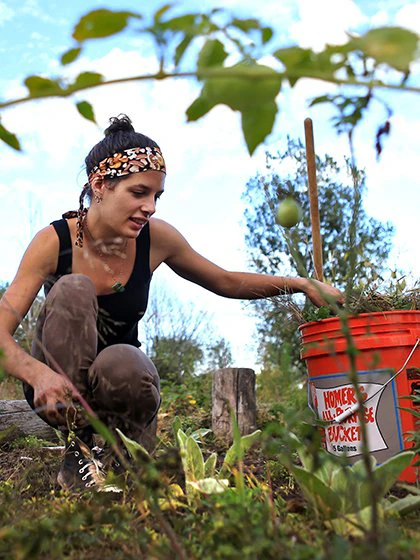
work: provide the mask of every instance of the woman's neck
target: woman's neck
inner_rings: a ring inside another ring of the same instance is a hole
[[[101,256],[124,253],[126,251],[128,240],[123,237],[118,235],[113,231],[108,228],[104,228],[101,223],[100,218],[96,213],[89,210],[86,215],[84,221],[85,238],[87,238],[90,246]]]

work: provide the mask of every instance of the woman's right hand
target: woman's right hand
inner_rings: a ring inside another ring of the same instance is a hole
[[[63,375],[57,373],[46,366],[44,370],[37,376],[36,380],[32,381],[32,385],[34,390],[34,405],[42,415],[46,417],[49,421],[58,425],[67,425],[67,411],[74,408],[73,400],[79,400],[80,395],[76,388],[70,380]]]

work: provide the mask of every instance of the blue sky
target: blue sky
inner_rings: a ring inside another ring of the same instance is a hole
[[[301,81],[293,91],[282,90],[278,99],[282,108],[267,143],[249,158],[240,129],[239,116],[225,107],[217,107],[197,123],[186,124],[185,110],[199,92],[199,86],[190,80],[134,84],[84,92],[78,99],[86,99],[94,104],[99,127],[84,120],[76,113],[73,100],[49,100],[18,106],[4,112],[2,118],[6,127],[19,133],[24,149],[24,154],[17,154],[1,144],[2,172],[0,179],[0,217],[2,224],[0,280],[12,280],[27,243],[36,231],[69,209],[76,208],[79,192],[85,180],[83,161],[86,154],[100,138],[110,116],[125,112],[131,117],[137,129],[154,138],[162,147],[169,169],[165,194],[160,203],[157,215],[171,223],[183,233],[195,249],[218,264],[232,270],[247,270],[242,195],[247,179],[264,169],[264,150],[283,150],[287,135],[303,138],[303,120],[307,115],[314,119],[316,149],[319,154],[329,153],[340,159],[349,152],[345,139],[337,136],[329,122],[331,114],[327,109],[306,107],[309,98],[336,89],[320,83]],[[382,159],[377,163],[373,146],[375,129],[384,116],[379,106],[357,131],[355,139],[358,164],[366,169],[368,190],[365,203],[368,213],[381,220],[394,222],[396,229],[393,261],[417,278],[420,272],[418,211],[420,204],[417,145],[420,115],[418,98],[411,94],[398,95],[385,92],[380,95],[393,106],[392,135],[386,142]],[[30,74],[57,75],[63,73],[58,62],[60,55],[72,46],[71,32],[80,15],[99,7],[142,11],[146,17],[164,2],[112,2],[91,0],[66,2],[39,0],[0,0],[0,98],[7,99],[22,95],[22,80]],[[222,4],[211,0],[175,2],[173,12],[183,13],[222,5],[236,15],[261,18],[276,29],[275,41],[279,46],[293,44],[322,48],[323,43],[344,40],[346,30],[361,32],[369,26],[400,25],[420,31],[420,3],[403,0],[364,1],[342,0],[268,0],[258,3],[253,0],[225,0]],[[255,320],[248,316],[247,306],[240,302],[220,298],[182,280],[162,265],[155,275],[158,284],[163,283],[183,301],[192,301],[213,315],[215,328],[232,343],[236,366],[255,367],[257,359],[253,346]],[[156,64],[151,46],[133,32],[104,41],[89,43],[81,59],[65,70],[70,77],[85,69],[99,71],[110,79],[155,70]],[[418,84],[419,68],[417,64],[412,80]]]

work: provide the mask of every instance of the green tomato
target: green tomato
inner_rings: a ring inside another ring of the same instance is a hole
[[[281,226],[289,228],[295,226],[300,220],[302,216],[302,208],[292,197],[288,197],[280,203],[277,213],[276,218],[276,222]]]

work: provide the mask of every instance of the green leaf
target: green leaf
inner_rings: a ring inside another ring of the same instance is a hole
[[[388,459],[376,468],[374,472],[376,483],[378,486],[378,494],[382,496],[387,493],[398,478],[402,471],[409,466],[416,453],[412,451],[404,451]]]
[[[12,148],[18,151],[21,151],[21,147],[18,139],[16,135],[7,130],[1,123],[0,125],[0,139]]]
[[[336,515],[337,511],[341,511],[341,503],[340,496],[338,495],[318,478],[312,473],[296,465],[290,465],[290,469],[307,500],[311,502],[319,513],[322,513],[323,517],[327,519]]]
[[[178,436],[178,432],[182,429],[182,423],[180,418],[178,417],[180,416],[175,416],[175,417],[172,423],[172,431],[175,438],[177,441]]]
[[[199,98],[195,100],[187,110],[187,117],[189,121],[196,120],[204,115],[217,104],[225,104],[234,110],[242,112],[242,126],[249,152],[252,154],[255,149],[265,138],[271,132],[277,110],[275,99],[280,90],[281,84],[281,76],[271,68],[254,63],[243,62],[231,67],[222,67],[217,69],[221,76],[204,79],[205,83]],[[203,69],[202,79],[206,70]]]
[[[173,4],[169,4],[169,3],[164,5],[155,12],[154,16],[154,20],[155,24],[161,23],[160,22],[162,17],[169,9],[173,7]]]
[[[160,23],[160,26],[164,29],[168,29],[174,31],[187,31],[185,32],[191,31],[194,27],[196,23],[197,17],[198,14],[187,14],[182,16],[178,16]]]
[[[415,418],[419,418],[420,420],[420,412],[417,410],[411,408],[405,407],[399,407],[400,410],[403,410],[412,414]],[[416,433],[414,432],[408,432],[411,434]]]
[[[214,477],[215,475],[215,469],[217,461],[217,455],[216,453],[212,453],[207,459],[204,464],[204,475],[206,478],[209,477]]]
[[[77,109],[82,116],[88,120],[93,122],[96,123],[93,107],[92,106],[89,102],[85,101],[81,101],[76,104]]]
[[[399,483],[398,486],[403,489],[413,494],[419,495],[420,497],[420,488],[416,486],[410,485],[409,484]]]
[[[223,43],[216,39],[214,40],[208,40],[204,45],[199,54],[197,64],[198,69],[203,68],[217,66],[221,66],[226,58],[227,56]]]
[[[312,51],[309,49],[305,49],[298,47],[290,47],[277,50],[277,51],[272,54],[285,65],[286,71],[293,71],[294,75],[287,77],[292,88],[300,77],[296,75],[296,69],[303,73],[303,69],[311,67],[311,59]]]
[[[174,60],[175,66],[178,66],[183,56],[191,42],[194,38],[195,36],[192,34],[186,33],[184,37],[177,46],[175,50]]]
[[[72,62],[77,59],[80,54],[82,49],[80,47],[78,48],[73,48],[64,53],[61,57],[61,61],[62,65],[66,65]]]
[[[186,445],[186,449],[189,467],[189,471],[191,474],[191,478],[196,481],[204,478],[204,461],[202,453],[200,448],[196,441],[190,436],[187,440]]]
[[[129,452],[131,456],[135,459],[139,456],[148,461],[151,461],[151,456],[147,451],[141,444],[134,440],[126,436],[117,428],[116,431],[119,435],[123,443]]]
[[[323,95],[312,99],[309,105],[309,107],[311,107],[317,104],[319,104],[327,102],[331,102],[335,97],[327,95]]]
[[[178,429],[177,434],[177,438],[179,445],[181,449],[185,447],[187,439],[187,435],[185,433],[182,429]]]
[[[187,108],[186,113],[188,121],[193,121],[197,120],[203,116],[214,107],[215,103],[210,102],[209,100],[201,95]]]
[[[88,39],[107,37],[115,34],[123,30],[127,26],[129,18],[143,19],[140,14],[128,11],[114,11],[106,9],[98,9],[88,13],[79,20],[73,32],[73,38],[80,42],[84,41]]]
[[[202,96],[206,97],[213,105],[220,104],[226,104],[234,110],[243,111],[273,101],[279,92],[281,85],[281,77],[277,72],[266,66],[253,63],[243,62],[230,67],[224,67],[220,69],[220,77],[207,79],[203,89]]]
[[[244,453],[250,449],[260,438],[262,432],[261,430],[257,430],[249,434],[242,436],[240,441],[241,447]]]
[[[257,19],[253,18],[243,19],[238,19],[236,18],[231,21],[231,25],[245,32],[247,32],[251,30],[260,29],[261,26],[259,21]]]
[[[343,513],[347,513],[359,509],[353,497],[355,488],[352,483],[353,481],[349,473],[351,468],[335,464],[333,469],[331,469],[331,478],[322,478],[323,482],[327,484],[336,494],[341,496],[342,498]]]
[[[331,487],[336,491],[338,487],[341,491],[344,482],[339,473],[342,473],[343,475],[347,474],[344,467],[336,463],[332,460],[324,460],[318,470],[314,471],[315,475],[326,484]],[[335,480],[335,485],[333,485]]]
[[[273,35],[273,30],[269,27],[265,27],[261,29],[262,33],[262,43],[264,44],[268,43],[271,39]]]
[[[319,73],[326,79],[333,77],[336,71],[345,65],[346,55],[349,49],[348,45],[335,47],[327,46],[325,50],[319,53],[315,53],[311,50],[298,47],[292,47],[280,49],[273,53],[275,57],[283,63],[285,67],[287,77],[292,87],[293,87],[299,78],[304,77],[316,77]],[[343,59],[339,62],[333,62],[333,56],[337,54],[343,54]]]
[[[253,445],[257,442],[261,434],[261,430],[257,430],[252,433],[241,437],[239,442],[234,442],[227,452],[220,472],[220,476],[226,476],[237,461],[241,459],[246,452]]]
[[[183,467],[185,480],[189,480],[193,478],[193,473],[191,463],[187,449],[188,436],[180,428],[177,433],[177,440],[179,445],[182,464]]]
[[[350,503],[355,504],[356,509],[362,510],[369,505],[371,501],[371,492],[369,479],[363,459],[360,459],[354,463],[348,472],[348,475],[351,479],[351,485],[353,488],[353,495],[350,500]],[[371,469],[375,472],[377,462],[374,456],[370,454],[369,459],[371,465]]]
[[[223,479],[219,480],[212,478],[205,478],[195,481],[187,481],[187,485],[189,485],[201,493],[209,494],[221,493],[225,491],[229,488],[229,481]]]
[[[405,515],[412,512],[420,509],[420,495],[409,495],[399,499],[392,503],[388,503],[385,507],[386,512],[395,512],[401,515]]]
[[[272,130],[277,112],[277,106],[275,102],[270,102],[243,112],[242,113],[242,128],[250,156],[252,155],[257,146],[261,144]]]
[[[414,32],[398,27],[385,27],[371,30],[361,37],[354,38],[352,42],[355,47],[363,51],[365,55],[373,58],[379,63],[385,63],[394,68],[401,71],[409,71],[410,63],[415,60],[419,36]]]
[[[30,76],[25,79],[25,82],[24,82],[28,89],[31,97],[37,97],[45,95],[58,94],[62,93],[63,91],[58,81],[45,78],[38,76]]]
[[[190,438],[191,436],[196,442],[201,443],[201,441],[200,440],[213,431],[210,429],[202,428],[196,430],[190,434]]]
[[[69,89],[82,89],[90,87],[95,86],[102,82],[104,78],[102,74],[91,72],[83,72],[77,76],[75,81],[73,85],[69,86]]]
[[[355,513],[348,514],[343,518],[338,518],[326,521],[326,526],[342,537],[350,537],[359,538],[364,536],[370,527],[372,511],[370,506],[369,506]],[[384,515],[384,508],[378,507],[379,519],[383,519]]]

